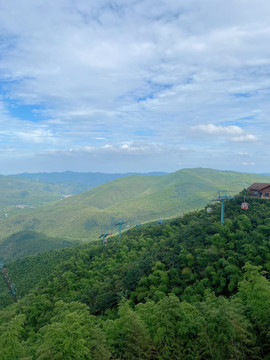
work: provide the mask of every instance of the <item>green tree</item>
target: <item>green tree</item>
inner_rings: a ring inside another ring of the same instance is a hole
[[[113,355],[115,359],[136,360],[140,360],[155,359],[155,353],[151,339],[144,323],[138,315],[131,309],[127,303],[122,303],[119,308],[118,312],[119,318],[113,321],[108,321],[106,325],[108,341],[111,347]]]
[[[185,302],[181,303],[177,297],[173,294],[165,297],[156,304],[152,301],[148,301],[144,304],[137,305],[137,311],[146,323],[150,334],[158,354],[158,359],[179,359],[194,360],[200,358],[202,343],[201,345],[200,335],[204,319],[196,307]]]
[[[246,306],[245,307],[247,316],[250,318],[255,327],[256,332],[258,339],[258,344],[262,349],[262,354],[270,354],[270,284],[268,280],[259,272],[261,268],[247,263],[244,268],[245,270],[244,278],[239,284],[239,291],[238,295],[242,300]]]
[[[204,326],[202,335],[205,345],[204,355],[214,360],[233,359],[245,359],[250,353],[255,339],[251,332],[251,325],[245,316],[243,304],[237,300],[229,300],[221,296],[217,297],[212,293],[209,293],[206,297],[205,302],[198,303],[198,306],[202,314],[205,318]]]
[[[22,359],[25,354],[25,349],[21,342],[21,336],[23,331],[23,327],[25,320],[25,316],[22,314],[16,316],[8,323],[4,323],[0,328],[0,360],[11,360]]]
[[[40,331],[40,340],[38,350],[37,349],[38,360],[56,360],[64,359],[66,360],[95,359],[99,360],[104,359],[109,359],[110,354],[105,345],[104,337],[102,332],[94,323],[93,317],[89,315],[87,307],[85,305],[75,302],[66,305],[63,301],[59,301],[56,305],[55,311],[55,315],[52,319],[50,324],[43,327]]]
[[[155,300],[158,300],[165,296],[168,291],[170,281],[168,271],[166,271],[165,266],[161,261],[157,261],[152,269],[152,273],[147,277],[143,277],[140,281],[137,288],[136,292],[137,298],[139,301],[146,297],[151,298]]]

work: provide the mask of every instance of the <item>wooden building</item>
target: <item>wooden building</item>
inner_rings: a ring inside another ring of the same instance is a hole
[[[256,197],[261,198],[265,198],[270,199],[270,183],[253,183],[248,189],[248,190],[250,193],[250,195]]]

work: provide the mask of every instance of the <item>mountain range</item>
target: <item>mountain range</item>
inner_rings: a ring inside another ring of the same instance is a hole
[[[133,175],[148,176],[154,176],[167,175],[163,172],[137,173],[95,173],[89,172],[81,173],[70,171],[64,172],[54,172],[48,173],[44,172],[40,173],[25,173],[10,175],[11,177],[22,180],[30,182],[55,184],[65,189],[66,193],[73,194],[80,193],[114,180],[116,179]]]
[[[97,239],[101,233],[111,231],[116,233],[117,229],[114,225],[120,220],[124,220],[126,228],[134,226],[139,222],[155,221],[160,218],[164,219],[178,216],[191,210],[201,209],[214,199],[218,190],[229,190],[231,195],[235,194],[255,182],[270,182],[270,177],[266,176],[246,173],[199,168],[195,169],[183,169],[171,174],[152,176],[133,175],[117,179],[85,192],[52,203],[48,203],[36,208],[25,208],[11,214],[0,222],[1,236],[3,238],[17,232],[27,230],[42,232],[49,236],[61,238],[67,240],[80,240],[87,241]]]

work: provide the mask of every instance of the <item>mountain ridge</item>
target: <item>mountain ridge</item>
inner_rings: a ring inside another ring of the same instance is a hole
[[[86,191],[111,181],[121,178],[133,175],[148,176],[157,176],[168,175],[164,172],[135,173],[112,173],[90,172],[83,172],[66,171],[62,172],[50,172],[30,173],[12,174],[8,176],[32,182],[43,182],[51,184],[63,184],[70,185],[73,189],[72,193],[78,193]]]
[[[116,231],[114,225],[123,217],[129,226],[133,226],[138,222],[154,221],[160,218],[171,218],[188,211],[202,208],[214,198],[217,191],[221,189],[231,190],[232,195],[256,182],[270,182],[270,177],[255,174],[216,170],[212,169],[197,168],[195,169],[183,169],[171,174],[159,176],[146,176],[132,175],[124,178],[120,178],[80,194],[58,201],[44,205],[36,209],[24,209],[18,214],[11,216],[0,223],[0,227],[2,236],[7,236],[14,232],[25,230],[31,230],[41,232],[53,237],[60,237],[71,240],[82,240],[87,241],[96,239],[103,231]]]

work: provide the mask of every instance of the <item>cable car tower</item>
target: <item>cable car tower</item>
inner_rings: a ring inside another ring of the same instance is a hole
[[[109,234],[110,236],[110,233],[102,233],[99,237],[99,238],[103,238],[102,243],[103,246],[107,240],[108,239],[106,239]]]
[[[123,221],[120,221],[113,226],[118,226],[119,228],[119,241],[118,241],[120,244],[121,236],[121,231],[122,225],[126,223],[126,222],[122,220]]]
[[[233,199],[233,197],[228,195],[228,191],[226,190],[219,190],[217,194],[215,199],[211,200],[214,201],[220,201],[221,203],[221,223],[223,226],[224,222],[224,217],[225,201]]]

